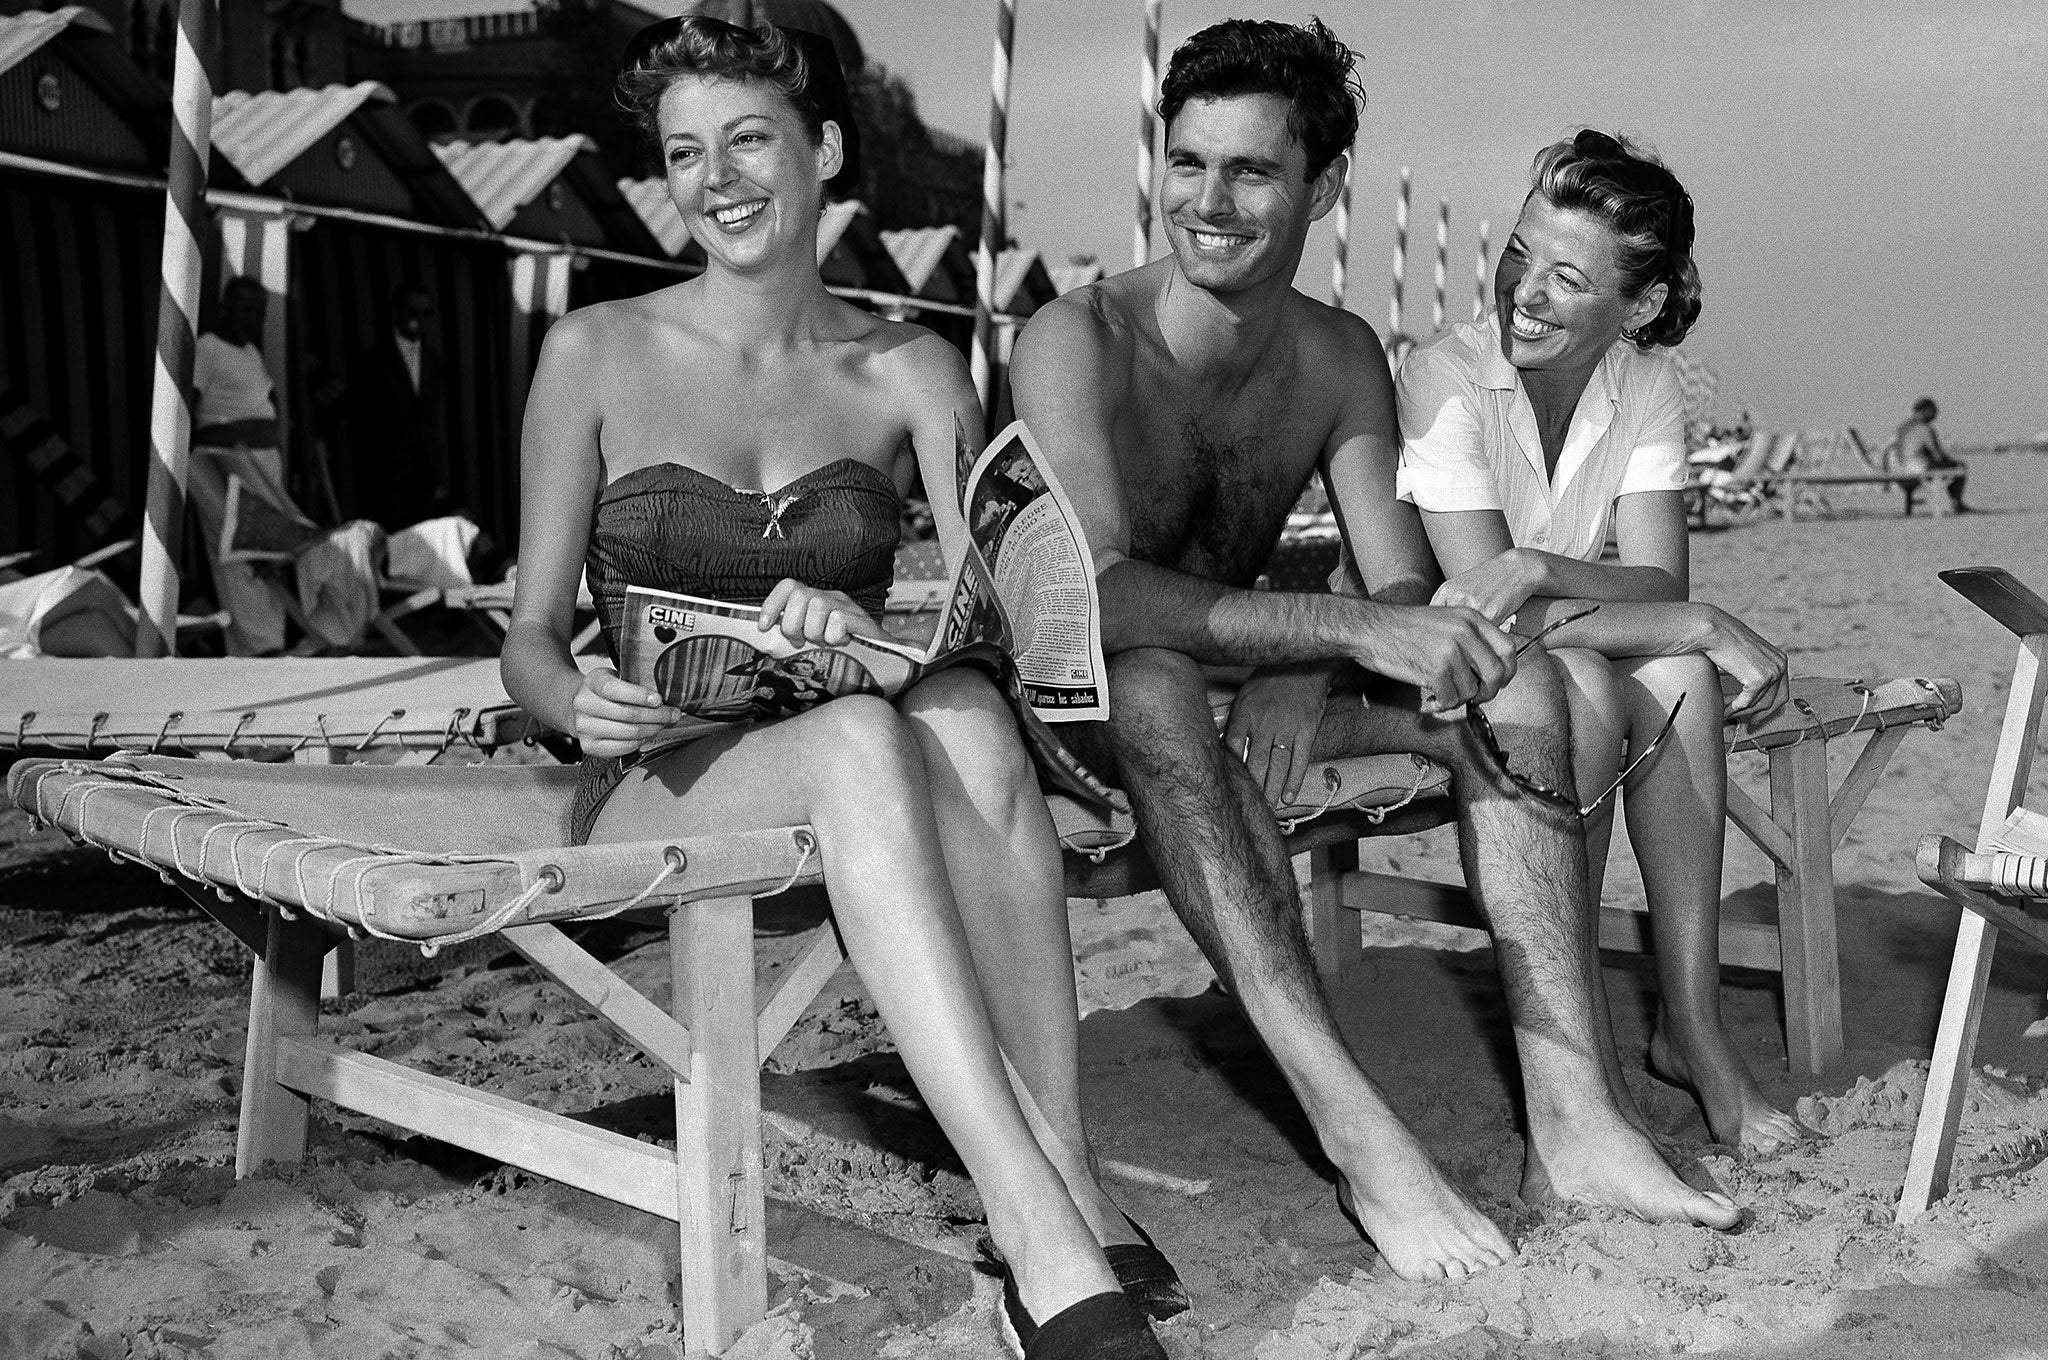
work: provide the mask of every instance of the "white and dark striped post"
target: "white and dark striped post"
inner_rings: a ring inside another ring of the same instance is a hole
[[[1334,246],[1330,305],[1340,309],[1344,306],[1347,281],[1348,243],[1350,232],[1353,163],[1348,153],[1344,158],[1344,177],[1334,214]]]
[[[1402,333],[1404,291],[1411,184],[1410,167],[1402,166],[1396,206],[1395,235],[1387,340],[1390,344],[1393,337]]]
[[[1440,200],[1440,210],[1437,223],[1432,320],[1432,330],[1440,330],[1445,323],[1446,311],[1447,270],[1450,205],[1446,197]]]
[[[179,586],[178,561],[185,515],[192,418],[189,407],[202,272],[201,242],[207,225],[204,197],[210,148],[213,94],[209,65],[215,57],[218,26],[217,0],[180,0],[172,95],[172,121],[151,416],[151,451],[139,589],[142,614],[135,639],[138,657],[175,656]]]
[[[1484,317],[1490,289],[1490,254],[1489,250],[1490,220],[1483,220],[1479,223],[1474,282],[1473,322],[1479,322]]]
[[[991,418],[995,407],[995,369],[992,346],[996,268],[1005,234],[1005,157],[1016,9],[1016,0],[998,0],[998,24],[992,61],[990,128],[984,163],[982,216],[976,262],[977,294],[971,364],[973,382],[982,403],[985,419]]]
[[[1151,259],[1152,189],[1154,174],[1154,149],[1157,141],[1158,53],[1163,0],[1144,0],[1144,37],[1140,71],[1138,149],[1136,185],[1136,215],[1134,233],[1133,267],[1144,267]]]

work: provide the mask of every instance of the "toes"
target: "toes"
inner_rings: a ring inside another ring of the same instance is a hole
[[[1733,1228],[1740,1220],[1740,1211],[1731,1199],[1720,1193],[1696,1193],[1687,1203],[1687,1212],[1694,1222],[1719,1229]]]

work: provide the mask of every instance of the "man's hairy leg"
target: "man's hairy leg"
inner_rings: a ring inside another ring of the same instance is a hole
[[[1110,739],[1146,845],[1175,910],[1239,1002],[1310,1118],[1323,1149],[1341,1172],[1340,1195],[1394,1272],[1407,1279],[1460,1278],[1513,1255],[1505,1236],[1448,1181],[1360,1068],[1343,1039],[1319,984],[1302,926],[1298,890],[1271,810],[1240,762],[1229,758],[1218,741],[1200,669],[1180,652],[1142,649],[1120,654],[1111,663],[1112,721]]]
[[[1740,1215],[1727,1196],[1693,1189],[1672,1170],[1649,1139],[1620,1113],[1602,1067],[1591,990],[1595,980],[1585,942],[1591,927],[1582,833],[1574,813],[1532,797],[1501,777],[1462,719],[1423,716],[1409,703],[1363,702],[1336,694],[1318,738],[1318,757],[1416,750],[1453,770],[1461,852],[1468,885],[1488,920],[1523,1071],[1529,1131],[1524,1198],[1562,1197],[1622,1209],[1644,1219],[1732,1227]],[[1488,716],[1516,771],[1549,788],[1573,788],[1565,695],[1548,657],[1526,657],[1513,681],[1487,707]]]

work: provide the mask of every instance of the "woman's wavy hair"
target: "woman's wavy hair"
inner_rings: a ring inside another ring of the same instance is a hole
[[[1287,127],[1290,138],[1304,149],[1311,182],[1354,144],[1366,95],[1353,68],[1356,56],[1319,18],[1300,26],[1272,20],[1229,19],[1195,33],[1174,52],[1162,84],[1157,112],[1168,128],[1189,99],[1272,93],[1290,102]]]
[[[615,102],[657,148],[660,140],[658,107],[672,84],[687,76],[762,82],[774,88],[794,108],[814,144],[823,138],[823,124],[829,120],[841,126],[843,167],[825,186],[832,196],[845,196],[859,181],[859,139],[845,77],[828,40],[804,31],[766,24],[752,30],[706,16],[686,15],[657,22],[640,30],[628,44],[614,91]]]
[[[1642,349],[1680,344],[1701,311],[1701,283],[1692,252],[1695,234],[1693,201],[1680,182],[1659,159],[1622,138],[1586,129],[1537,153],[1532,169],[1532,190],[1559,208],[1584,212],[1603,220],[1615,234],[1623,293],[1633,299],[1660,281],[1668,287],[1665,303],[1658,316],[1625,336]]]

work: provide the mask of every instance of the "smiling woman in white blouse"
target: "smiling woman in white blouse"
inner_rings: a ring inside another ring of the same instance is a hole
[[[1494,315],[1438,333],[1412,353],[1400,371],[1401,496],[1417,505],[1447,579],[1435,602],[1475,607],[1522,635],[1541,633],[1569,680],[1576,789],[1586,808],[1592,898],[1598,900],[1613,823],[1604,794],[1618,780],[1654,923],[1661,1001],[1649,1062],[1659,1075],[1694,1092],[1716,1140],[1762,1153],[1796,1142],[1801,1128],[1763,1094],[1728,1035],[1720,1012],[1718,931],[1725,795],[1723,719],[1757,719],[1786,698],[1784,655],[1723,610],[1688,600],[1684,416],[1675,363],[1661,350],[1681,342],[1701,310],[1691,199],[1670,170],[1626,142],[1589,129],[1539,152],[1518,224],[1497,265]],[[1611,524],[1619,560],[1600,560]]]

